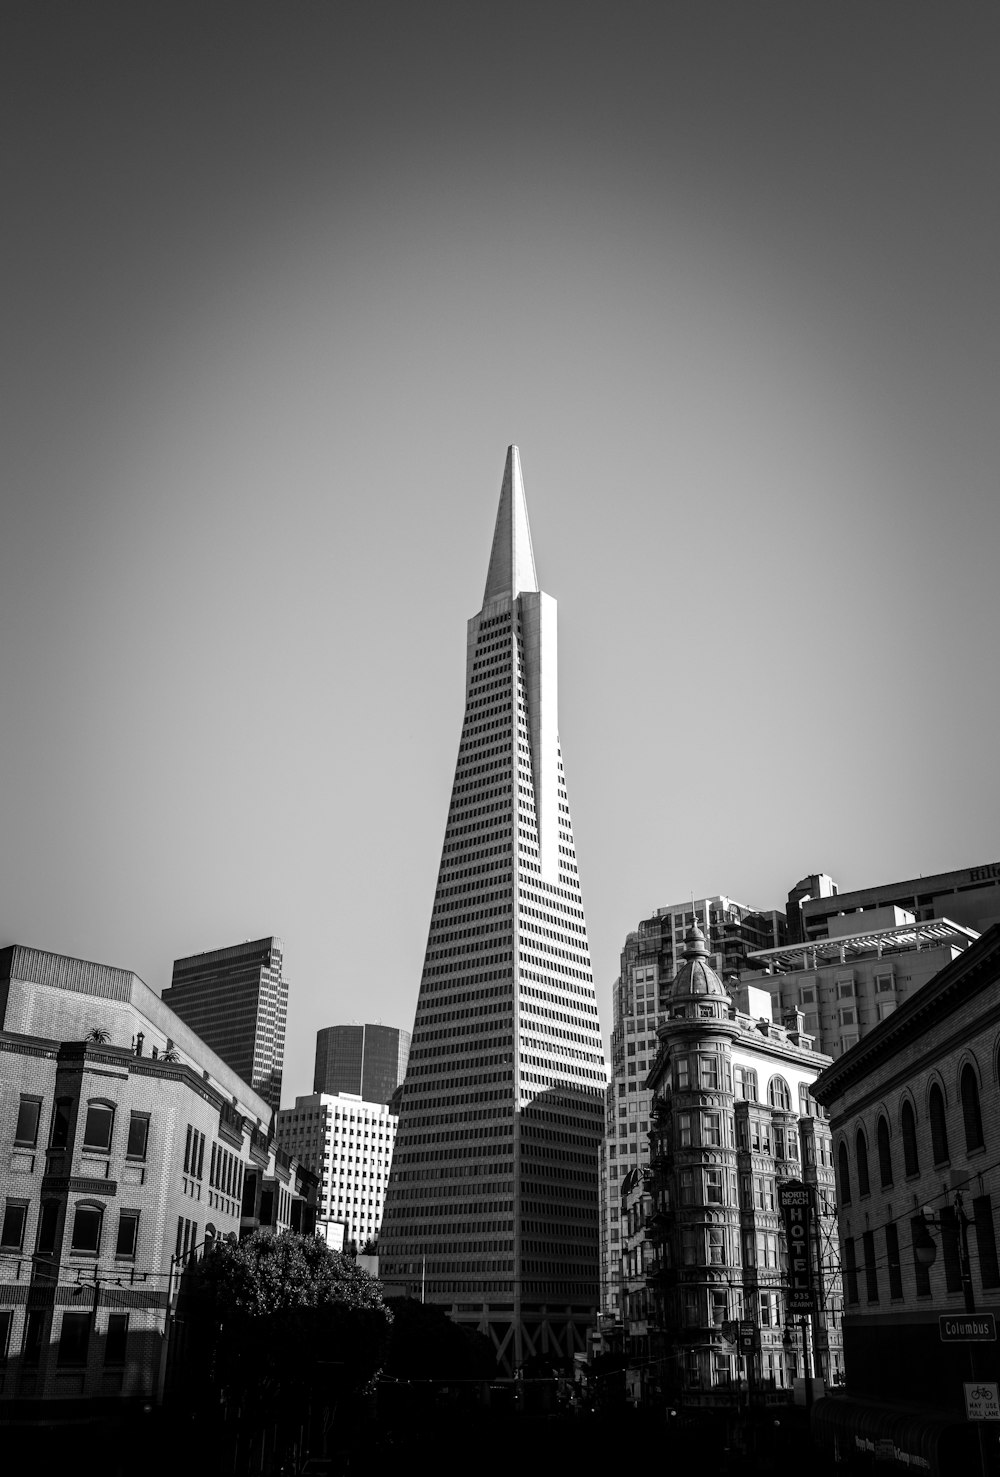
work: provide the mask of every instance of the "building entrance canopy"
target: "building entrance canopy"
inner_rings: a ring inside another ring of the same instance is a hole
[[[948,1477],[957,1472],[979,1470],[977,1429],[957,1415],[888,1406],[846,1397],[829,1396],[816,1402],[813,1408],[811,1423],[813,1437],[840,1461],[851,1461],[864,1456],[885,1461],[887,1474],[893,1469],[887,1463],[932,1477]]]

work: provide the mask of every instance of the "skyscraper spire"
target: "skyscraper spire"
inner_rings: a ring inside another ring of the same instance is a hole
[[[465,716],[417,1006],[380,1244],[382,1282],[439,1303],[492,1338],[501,1367],[513,1370],[535,1354],[563,1362],[580,1350],[598,1304],[598,1146],[603,1132],[605,1065],[558,733],[556,602],[537,587],[518,451],[512,445],[507,455],[483,607],[468,623]]]
[[[538,590],[518,447],[512,444],[508,449],[483,602],[484,607],[493,601],[505,597],[514,598],[523,591],[534,592]]]

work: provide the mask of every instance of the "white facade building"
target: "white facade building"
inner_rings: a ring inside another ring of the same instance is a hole
[[[277,1142],[321,1179],[317,1211],[317,1230],[336,1249],[353,1240],[359,1250],[369,1241],[378,1239],[398,1120],[385,1104],[368,1102],[351,1093],[315,1093],[297,1097],[294,1108],[279,1110],[276,1121]]]

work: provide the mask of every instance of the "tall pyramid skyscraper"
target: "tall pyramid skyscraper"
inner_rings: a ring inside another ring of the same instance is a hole
[[[409,1056],[380,1243],[380,1275],[388,1286],[445,1306],[453,1316],[492,1337],[500,1366],[510,1371],[536,1356],[560,1362],[584,1347],[584,1331],[598,1308],[599,1249],[598,1148],[602,1136],[606,1071],[558,732],[556,601],[538,589],[518,449],[508,449],[482,610],[468,622],[465,713]]]

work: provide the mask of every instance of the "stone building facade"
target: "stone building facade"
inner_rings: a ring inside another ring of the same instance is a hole
[[[623,1190],[625,1331],[632,1366],[644,1371],[642,1397],[699,1405],[734,1405],[742,1398],[786,1398],[791,1381],[807,1372],[836,1383],[842,1376],[841,1291],[835,1252],[835,1204],[830,1132],[811,1088],[828,1059],[816,1053],[797,1013],[779,1025],[770,1019],[770,999],[764,991],[737,986],[734,999],[710,963],[704,935],[696,925],[687,930],[683,963],[666,998],[666,1019],[657,1032],[659,1051],[645,1082],[652,1093],[649,1163],[627,1175]],[[814,1212],[810,1232],[815,1274],[815,1311],[803,1320],[789,1311],[787,1250],[779,1203],[779,1187],[788,1181],[806,1184]]]
[[[652,1095],[645,1078],[658,1050],[656,1028],[664,1022],[671,983],[681,964],[685,930],[695,924],[704,931],[714,969],[724,974],[748,968],[757,973],[751,957],[753,951],[780,946],[784,941],[784,914],[753,909],[722,894],[660,907],[627,935],[620,957],[620,973],[612,989],[611,1079],[605,1095],[605,1130],[600,1152],[601,1324],[606,1337],[620,1327],[623,1304],[620,1216],[621,1184],[629,1172],[646,1161]]]
[[[243,1235],[258,1227],[310,1229],[316,1182],[271,1145],[269,1107],[131,972],[17,946],[0,952],[0,1370],[0,1412],[10,1401],[22,1412],[38,1402],[76,1402],[112,1396],[148,1403],[162,1394],[171,1318],[183,1270],[213,1238]]]

